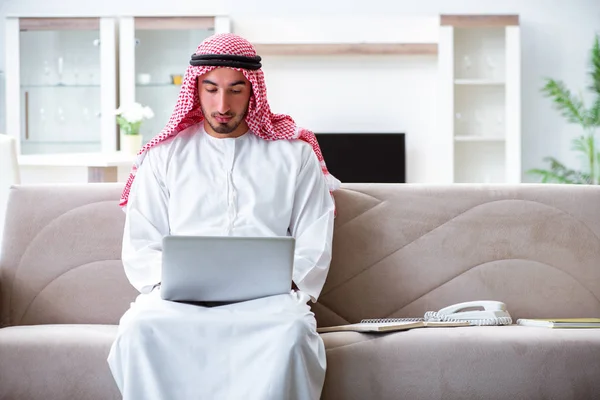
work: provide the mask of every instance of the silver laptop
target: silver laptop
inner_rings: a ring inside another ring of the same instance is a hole
[[[295,239],[291,237],[281,237],[175,236],[163,237],[161,297],[166,300],[186,302],[221,302],[225,303],[243,301],[290,292],[292,285],[292,275],[295,245]]]

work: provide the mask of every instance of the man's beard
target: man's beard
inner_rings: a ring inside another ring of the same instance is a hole
[[[229,134],[235,131],[240,125],[244,120],[247,113],[248,108],[245,109],[241,114],[236,116],[234,115],[231,120],[226,123],[220,123],[215,120],[211,120],[217,115],[222,116],[232,116],[231,113],[220,114],[219,112],[211,114],[209,118],[203,107],[201,105],[201,109],[206,121],[209,123],[214,132],[221,134]]]

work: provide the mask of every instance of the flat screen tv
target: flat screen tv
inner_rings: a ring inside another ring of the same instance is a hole
[[[405,158],[405,133],[315,133],[330,173],[344,183],[406,183]]]

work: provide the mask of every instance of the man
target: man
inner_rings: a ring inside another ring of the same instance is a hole
[[[316,301],[325,282],[331,258],[334,210],[331,193],[340,183],[328,173],[314,135],[309,131],[297,128],[290,116],[273,114],[268,104],[260,59],[249,42],[232,33],[211,36],[199,46],[188,67],[175,111],[165,129],[145,146],[123,193],[122,204],[127,212],[123,242],[122,258],[127,278],[141,293],[120,321],[118,336],[107,360],[124,399],[213,399],[217,400],[232,399],[318,399],[323,386],[326,366],[324,345],[316,330],[316,322],[307,301]],[[171,234],[177,235],[274,236],[293,235],[296,240],[293,275],[294,290],[287,294],[216,307],[205,307],[162,300],[160,296],[162,237]]]

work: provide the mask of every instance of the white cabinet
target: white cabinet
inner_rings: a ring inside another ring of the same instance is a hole
[[[157,134],[167,123],[177,99],[180,87],[179,76],[183,77],[191,55],[204,39],[215,32],[230,32],[230,19],[224,16],[106,17],[55,17],[33,18],[13,16],[5,19],[6,39],[6,117],[7,133],[18,140],[19,165],[31,174],[48,175],[43,173],[59,168],[69,168],[69,173],[47,180],[54,182],[72,181],[76,169],[87,171],[87,181],[92,182],[117,180],[117,167],[128,172],[134,156],[119,153],[119,135],[115,112],[119,105],[136,101],[151,106],[156,116],[141,126],[145,141]]]
[[[446,155],[443,159],[446,181],[461,183],[517,183],[521,181],[521,166],[520,41],[520,30],[517,16],[443,16],[441,20],[439,47],[439,129],[443,133]]]
[[[116,129],[114,113],[116,106],[116,26],[114,18],[29,18],[7,17],[6,22],[6,97],[7,133],[17,139],[20,154],[65,153],[110,151],[116,149]]]
[[[154,118],[143,123],[141,129],[143,144],[159,133],[167,124],[177,100],[181,83],[192,54],[203,40],[216,32],[230,32],[229,18],[208,16],[200,17],[193,16],[179,17],[120,17],[119,28],[119,75],[120,105],[126,105],[135,101],[151,108],[155,114]]]
[[[137,101],[154,109],[155,117],[141,125],[145,141],[157,134],[167,123],[178,97],[180,83],[192,54],[200,43],[215,32],[230,32],[229,17],[212,16],[158,17],[124,17],[117,18],[104,17],[42,18],[7,17],[6,22],[6,99],[7,133],[18,139],[19,155],[118,152],[119,145],[115,111],[119,105]]]

